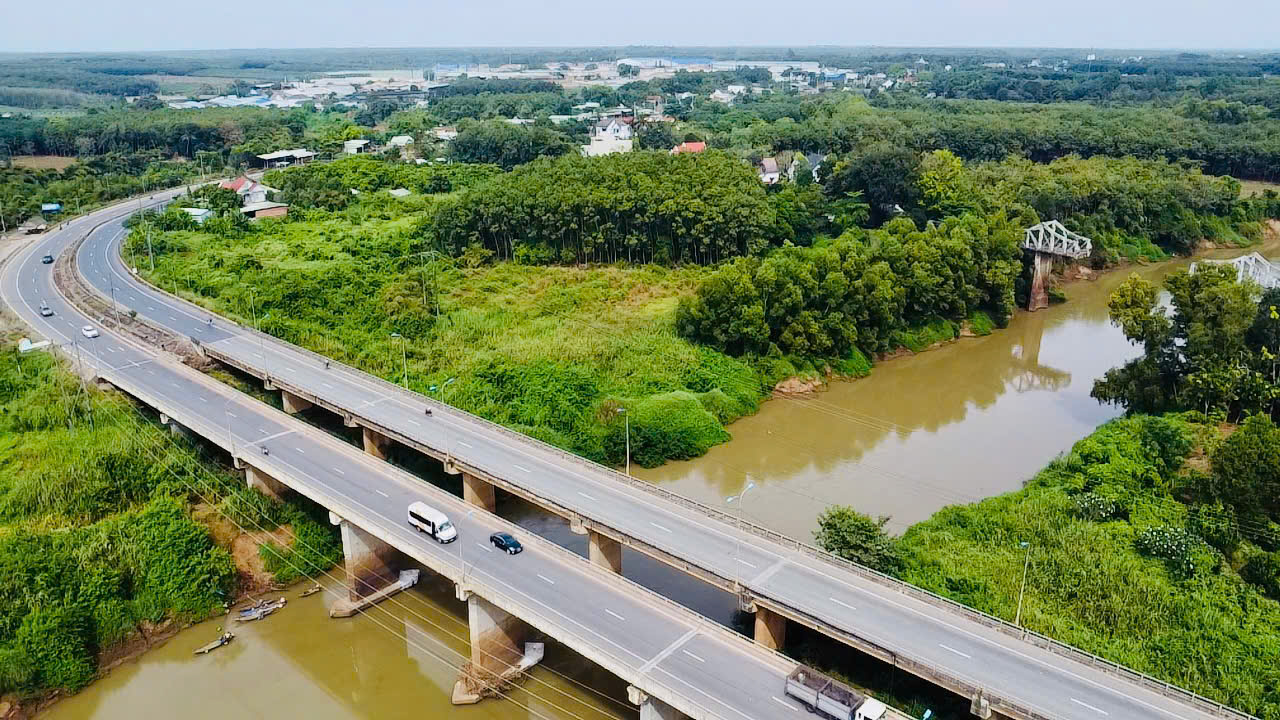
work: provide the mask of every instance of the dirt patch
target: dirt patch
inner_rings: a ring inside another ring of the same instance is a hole
[[[38,170],[44,170],[51,169],[61,171],[77,162],[77,158],[73,157],[46,155],[28,155],[26,156],[14,156],[12,160],[15,167],[19,167]]]
[[[262,530],[242,534],[235,538],[231,546],[231,552],[240,580],[242,593],[252,594],[277,588],[273,575],[265,567],[259,551],[261,545],[271,542],[283,548],[291,547],[294,537],[294,533],[290,525],[283,525],[271,531]]]
[[[814,393],[826,387],[826,379],[819,377],[791,377],[780,382],[775,385],[772,392],[775,397],[782,397]]]

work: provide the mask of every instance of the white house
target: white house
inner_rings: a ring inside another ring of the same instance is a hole
[[[736,96],[729,92],[722,90],[714,90],[710,96],[710,100],[726,104],[731,104]]]
[[[224,189],[234,190],[241,199],[241,204],[245,205],[266,202],[268,193],[275,190],[245,176],[241,176],[233,180],[221,182],[220,187]]]
[[[742,85],[729,85],[725,88],[727,92],[733,95],[740,95],[746,92],[746,86]]]
[[[444,141],[451,141],[457,138],[458,132],[455,127],[442,126],[440,127],[433,128],[432,133],[438,139]]]
[[[780,178],[780,173],[778,164],[775,158],[771,157],[767,157],[762,159],[758,167],[758,172],[761,182],[767,185],[776,184]]]
[[[593,124],[592,133],[594,137],[605,137],[620,140],[631,140],[633,133],[631,124],[622,121],[622,118],[615,117],[601,120],[594,125]]]
[[[355,139],[353,140],[348,140],[343,142],[343,152],[346,154],[359,154],[367,151],[367,146],[369,145],[370,141],[366,139]]]
[[[414,143],[413,137],[409,135],[398,135],[391,138],[388,142],[388,146],[393,147],[403,148]]]

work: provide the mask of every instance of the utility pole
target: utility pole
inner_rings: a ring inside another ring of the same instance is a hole
[[[151,271],[153,274],[155,269],[154,264],[154,257],[152,249],[151,236],[151,228],[150,223],[148,223],[147,230],[147,245]]]
[[[1020,621],[1026,584],[1027,572],[1029,565],[1029,557],[1030,543],[1026,541],[1021,541],[1020,546],[1025,550],[1024,561],[1024,568],[1015,619],[1015,625],[1020,627]]]

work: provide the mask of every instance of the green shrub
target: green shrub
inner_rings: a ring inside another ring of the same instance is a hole
[[[971,332],[977,336],[984,336],[989,335],[995,330],[995,324],[989,314],[981,310],[975,310],[967,317],[968,326]]]
[[[954,339],[958,333],[956,326],[951,322],[942,318],[935,317],[920,326],[900,331],[894,336],[897,344],[914,352],[922,352],[937,343],[944,342]]]
[[[690,459],[700,456],[713,446],[729,439],[729,435],[718,422],[715,416],[704,407],[697,396],[686,391],[677,391],[650,396],[626,405],[630,421],[631,461],[645,467],[654,467],[669,459]],[[619,465],[625,458],[626,430],[624,421],[614,420],[604,441],[608,462]]]
[[[1120,506],[1115,502],[1095,492],[1086,492],[1073,497],[1077,515],[1085,519],[1095,521],[1104,521],[1115,517],[1120,514]]]
[[[1272,598],[1280,600],[1280,552],[1261,552],[1253,555],[1241,569],[1241,575],[1246,581],[1258,586],[1263,592]]]
[[[1173,572],[1183,577],[1191,577],[1197,571],[1194,552],[1199,541],[1197,537],[1181,528],[1165,526],[1144,528],[1135,539],[1135,548],[1140,552],[1149,556],[1165,560]]]
[[[884,530],[888,517],[872,518],[847,506],[832,506],[823,511],[818,520],[818,528],[814,533],[815,542],[823,549],[843,558],[886,573],[894,573],[900,568],[901,558],[895,543]]]

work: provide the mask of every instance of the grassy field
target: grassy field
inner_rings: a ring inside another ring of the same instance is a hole
[[[78,161],[76,157],[54,156],[37,156],[27,155],[25,156],[14,156],[12,159],[14,166],[40,170],[51,169],[61,171]]]
[[[214,309],[252,323],[255,316],[264,330],[396,382],[407,378],[410,387],[585,456],[610,463],[622,462],[625,443],[622,407],[630,416],[633,462],[654,466],[668,459],[696,457],[729,437],[723,426],[744,414],[754,412],[766,389],[749,365],[681,339],[672,328],[677,298],[692,291],[706,269],[651,266],[532,267],[510,263],[427,262],[415,257],[413,204],[400,204],[376,214],[363,204],[337,215],[315,212],[305,221],[262,223],[250,232],[227,237],[201,232],[170,232],[153,244],[157,259],[154,280]],[[145,243],[133,238],[131,247],[145,254]]]
[[[1280,191],[1280,183],[1250,180],[1241,181],[1241,197],[1251,197],[1260,195],[1268,189]]]

